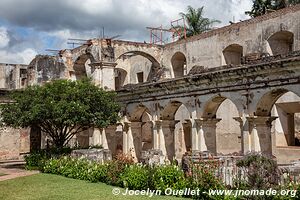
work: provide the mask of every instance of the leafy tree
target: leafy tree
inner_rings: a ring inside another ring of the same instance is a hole
[[[266,13],[284,8],[292,5],[299,4],[300,2],[300,0],[253,0],[253,3],[251,11],[247,11],[244,13],[252,17],[255,17],[266,14]]]
[[[244,13],[252,17],[255,17],[266,14],[268,11],[273,10],[274,7],[273,0],[253,0],[253,3],[251,11],[247,11]]]
[[[30,86],[23,90],[13,92],[11,95],[12,102],[0,105],[0,110],[2,114],[1,123],[3,125],[10,126],[16,128],[23,128],[31,126],[36,126],[40,127],[42,131],[48,134],[52,138],[54,146],[60,149],[66,145],[75,134],[93,127],[97,127],[101,128],[116,123],[119,118],[118,113],[121,107],[115,102],[116,94],[113,92],[104,90],[96,86],[88,79],[78,81],[62,80],[53,81],[42,86]]]
[[[199,7],[201,8],[196,9],[190,6],[188,6],[187,9],[187,13],[182,13],[184,12],[179,13],[185,20],[187,24],[186,31],[188,32],[186,33],[187,37],[201,33],[207,31],[211,30],[211,28],[212,24],[216,23],[220,23],[220,21],[219,20],[211,19],[203,17],[204,9],[204,7]],[[181,26],[177,28],[184,28]]]
[[[291,5],[295,5],[300,3],[300,0],[288,0],[288,3]]]

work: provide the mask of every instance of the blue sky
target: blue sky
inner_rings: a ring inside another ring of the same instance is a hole
[[[98,37],[103,26],[105,27],[105,34],[108,36],[121,35],[120,39],[138,41],[149,41],[149,34],[145,27],[150,26],[156,27],[162,25],[168,29],[170,25],[170,21],[179,18],[178,12],[184,12],[187,6],[199,7],[204,6],[205,14],[206,17],[217,19],[223,22],[217,26],[227,25],[231,21],[237,21],[249,18],[243,13],[251,8],[251,0],[163,0],[127,0],[125,1],[113,0],[15,0],[0,0],[0,63],[20,63],[29,64],[36,54],[47,54],[46,49],[57,49],[72,48],[67,43],[67,38],[81,38],[85,39]]]

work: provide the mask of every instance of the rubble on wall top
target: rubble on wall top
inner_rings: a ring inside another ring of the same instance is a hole
[[[169,43],[164,46],[170,46],[178,44],[183,43],[189,42],[213,36],[218,34],[223,33],[229,30],[234,29],[251,24],[257,23],[271,19],[290,13],[297,12],[295,11],[300,11],[300,4],[299,4],[285,8],[269,13],[253,18],[239,22],[235,23],[215,29],[199,34],[186,38],[188,39],[183,39],[170,43]]]
[[[151,85],[155,85],[160,87],[159,85],[164,83],[178,81],[182,80],[184,81],[190,79],[190,78],[203,77],[207,78],[213,76],[214,78],[216,74],[226,73],[226,72],[230,71],[232,72],[241,69],[250,69],[261,66],[269,66],[275,63],[283,62],[287,62],[300,61],[300,51],[295,51],[288,54],[276,55],[274,56],[262,57],[256,60],[252,60],[251,62],[244,63],[241,65],[225,65],[213,68],[206,68],[202,66],[194,66],[188,74],[188,75],[182,77],[162,80],[155,82],[148,82],[136,84],[130,84],[123,86],[121,90],[120,91],[124,90],[124,92],[126,91],[130,91],[138,89],[140,87],[148,87]]]

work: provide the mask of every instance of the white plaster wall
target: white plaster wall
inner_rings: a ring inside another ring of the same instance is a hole
[[[287,114],[283,109],[278,106],[276,106],[277,103],[281,103],[294,102],[300,101],[300,97],[294,93],[292,92],[288,92],[283,95],[276,101],[274,106],[272,108],[271,115],[279,118],[273,121],[272,126],[272,132],[275,133],[276,143],[275,141],[276,146],[288,146],[287,136],[289,133],[289,129],[287,125],[288,123],[288,119]],[[299,127],[299,123],[295,123],[295,128]],[[296,115],[296,117],[298,120],[298,115]],[[295,122],[298,122],[296,119]]]
[[[182,52],[187,57],[187,65],[188,71],[195,65],[211,68],[220,66],[225,64],[222,52],[226,47],[232,44],[240,44],[243,48],[243,55],[258,52],[269,52],[267,39],[276,32],[283,30],[289,31],[294,33],[294,45],[293,50],[300,50],[299,29],[299,21],[300,11],[295,12],[291,12],[276,18],[270,19],[256,23],[246,23],[246,25],[239,24],[233,25],[224,31],[216,33],[216,34],[209,37],[203,37],[199,39],[190,38],[187,42],[184,41],[166,45],[162,58],[162,64],[172,72],[171,57],[178,51]],[[172,77],[175,76],[171,73]]]
[[[240,138],[241,134],[240,123],[233,119],[233,117],[238,117],[239,115],[238,111],[234,103],[228,99],[227,99],[222,102],[216,114],[216,117],[222,119],[221,121],[217,123],[216,133],[217,147],[217,153],[227,154],[241,151],[241,142]]]

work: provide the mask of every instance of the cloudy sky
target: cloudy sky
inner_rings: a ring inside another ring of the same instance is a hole
[[[223,26],[234,20],[237,21],[247,19],[243,12],[251,8],[251,0],[123,0],[22,0],[0,0],[0,63],[21,63],[28,64],[36,54],[47,54],[46,49],[57,49],[72,48],[67,43],[67,38],[79,38],[86,39],[99,37],[101,33],[102,27],[105,27],[105,35],[110,36],[121,35],[118,39],[141,41],[149,41],[149,33],[146,29],[147,26],[156,27],[162,25],[166,28],[170,28],[170,21],[179,18],[178,12],[184,12],[189,4],[195,8],[204,6],[206,17],[217,19],[223,22],[216,26]]]

